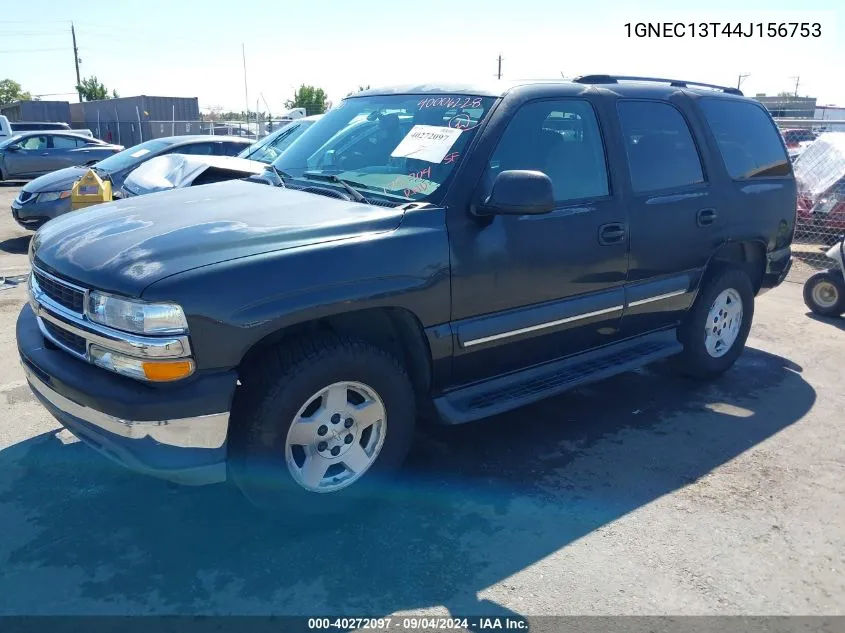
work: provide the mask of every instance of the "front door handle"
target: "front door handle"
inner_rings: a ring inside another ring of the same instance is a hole
[[[48,156],[49,154],[49,152],[43,152],[42,151],[41,156]]]
[[[608,245],[617,244],[625,240],[626,234],[626,226],[622,223],[610,223],[599,226],[599,231],[598,240],[601,245]]]
[[[697,224],[699,227],[703,227],[711,225],[715,222],[718,216],[715,209],[711,208],[706,208],[698,211],[697,216]]]

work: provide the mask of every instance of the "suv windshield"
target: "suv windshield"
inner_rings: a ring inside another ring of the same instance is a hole
[[[401,201],[419,201],[434,202],[441,198],[450,177],[462,159],[477,129],[496,100],[492,97],[439,94],[420,95],[381,95],[347,98],[317,121],[299,141],[293,144],[273,162],[273,166],[287,177],[286,184],[290,186],[339,186],[327,184],[325,176],[335,176],[368,196],[373,195]]]
[[[95,167],[98,169],[108,173],[113,173],[139,163],[154,154],[170,146],[168,142],[156,139],[133,146],[96,163]]]

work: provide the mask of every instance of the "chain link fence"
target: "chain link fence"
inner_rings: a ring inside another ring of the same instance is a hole
[[[786,144],[795,173],[798,190],[798,202],[796,212],[796,231],[792,247],[794,261],[789,280],[802,283],[816,271],[829,268],[833,263],[824,255],[830,247],[842,238],[845,233],[845,120],[824,120],[809,118],[794,118],[780,117],[775,119]]]
[[[89,129],[96,138],[129,147],[154,138],[187,135],[201,135],[234,136],[255,140],[261,139],[289,122],[293,119],[274,118],[245,121],[168,120],[163,121],[142,119],[138,120],[107,120],[76,122],[73,127],[77,129]]]

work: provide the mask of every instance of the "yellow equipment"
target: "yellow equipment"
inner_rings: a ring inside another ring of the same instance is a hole
[[[71,209],[76,210],[112,200],[112,185],[110,181],[101,179],[93,170],[89,170],[81,179],[74,183],[71,190]]]

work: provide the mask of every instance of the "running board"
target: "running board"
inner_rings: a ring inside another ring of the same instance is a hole
[[[676,336],[675,329],[642,336],[571,357],[522,370],[452,391],[434,400],[443,424],[452,425],[460,424],[499,414],[564,392],[579,386],[639,368],[652,362],[680,353],[683,349]]]

